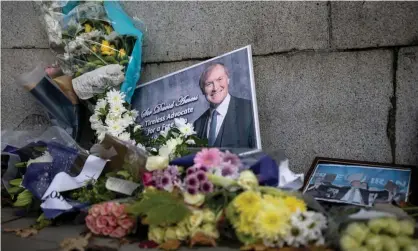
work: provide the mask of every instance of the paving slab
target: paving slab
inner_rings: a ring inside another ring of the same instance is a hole
[[[48,48],[48,41],[46,33],[40,22],[40,13],[35,10],[35,3],[32,1],[2,1],[1,6],[1,17],[2,15],[1,24],[2,28],[1,37],[2,41],[1,48],[16,48],[25,47]]]
[[[1,236],[1,250],[4,251],[14,251],[18,250],[33,251],[39,251],[43,250],[54,251],[59,251],[59,244],[56,242],[44,241],[37,240],[32,237],[24,238],[23,238],[16,236],[12,233],[2,233]]]
[[[86,231],[87,227],[83,224],[79,224],[81,225],[67,225],[53,226],[47,227],[43,229],[35,236],[34,235],[34,239],[45,241],[55,241],[59,243],[66,238],[74,238],[79,236],[82,232]]]
[[[6,228],[10,229],[21,228],[28,228],[32,225],[36,223],[36,218],[30,217],[24,217],[22,218],[4,223],[1,224],[1,229],[3,230]],[[2,212],[3,214],[3,209]]]
[[[392,66],[392,52],[387,50],[376,51],[323,53],[299,53],[292,55],[280,55],[254,58],[254,68],[262,141],[263,149],[271,150],[278,149],[284,149],[290,161],[290,166],[293,170],[301,172],[307,171],[316,156],[363,160],[385,162],[391,162],[391,152],[388,139],[386,135],[387,120],[392,90],[391,72]]]
[[[21,218],[21,216],[16,215],[16,209],[10,208],[2,208],[1,211],[1,220],[2,224],[6,222],[13,221],[13,220]]]
[[[146,28],[144,40],[143,57],[143,62],[157,62],[216,56],[252,43],[255,54],[260,54],[297,49],[315,49],[326,48],[328,44],[328,11],[326,2],[230,2],[226,1],[218,2],[181,2],[177,1],[163,2],[125,1],[123,5],[125,10],[132,16],[138,18]]]
[[[398,55],[397,73],[396,76],[397,95],[396,131],[396,162],[401,164],[418,165],[418,47],[401,48]]]
[[[55,58],[49,49],[2,49],[2,54],[1,61],[2,65],[1,72],[2,77],[1,82],[1,106],[2,110],[1,117],[1,124],[2,130],[9,129],[34,130],[44,128],[49,124],[44,110],[31,94],[22,87],[15,83],[15,78],[21,74],[32,70],[38,65],[47,65],[55,62]]]
[[[418,2],[414,1],[379,2],[367,1],[331,1],[331,20],[332,26],[331,43],[334,48],[357,48],[387,46],[418,44],[418,27],[417,23],[418,11]]]

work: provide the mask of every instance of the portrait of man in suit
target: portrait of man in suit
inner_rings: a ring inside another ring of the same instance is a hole
[[[256,148],[256,142],[254,122],[253,109],[251,100],[244,99],[231,95],[229,91],[229,86],[240,84],[231,82],[230,74],[226,66],[220,63],[214,63],[206,67],[200,77],[199,86],[210,107],[194,122],[194,127],[198,137],[208,139],[209,146],[214,147]]]

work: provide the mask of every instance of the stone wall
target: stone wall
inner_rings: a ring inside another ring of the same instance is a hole
[[[253,46],[254,69],[263,148],[268,152],[278,149],[285,149],[293,170],[306,172],[315,156],[343,158],[404,164],[418,164],[418,2],[123,2],[124,7],[129,14],[142,20],[146,28],[144,43],[142,83],[171,72],[249,44]],[[53,56],[49,51],[45,33],[39,22],[34,2],[1,2],[2,26],[2,40],[1,123],[2,129],[27,129],[48,124],[42,110],[32,97],[13,82],[15,77],[41,63],[53,63]]]

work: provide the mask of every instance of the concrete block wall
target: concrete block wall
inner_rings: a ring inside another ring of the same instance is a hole
[[[315,157],[320,156],[404,164],[418,165],[418,2],[123,2],[126,12],[141,19],[146,28],[144,42],[142,83],[249,44],[253,46],[254,69],[263,148],[269,153],[277,149],[284,149],[290,159],[291,168],[296,171],[306,171]],[[34,2],[2,2],[2,40],[1,123],[2,129],[26,129],[46,124],[42,111],[34,99],[12,81],[16,76],[40,63],[53,63],[53,57],[48,49],[46,35],[38,20]]]

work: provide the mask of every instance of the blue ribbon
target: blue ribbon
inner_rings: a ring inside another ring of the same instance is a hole
[[[270,186],[277,187],[279,183],[279,169],[277,164],[274,159],[267,155],[263,154],[256,163],[252,164],[249,168],[258,178],[260,185]],[[194,165],[194,158],[196,154],[192,154],[175,159],[169,163],[172,165],[176,165],[181,166],[186,168],[190,167]],[[242,161],[245,163],[245,157]]]

